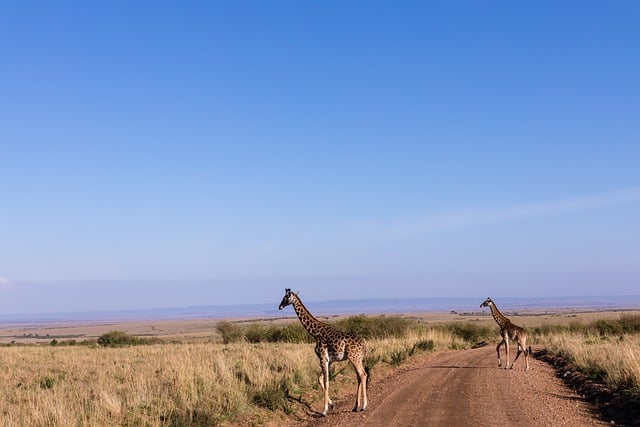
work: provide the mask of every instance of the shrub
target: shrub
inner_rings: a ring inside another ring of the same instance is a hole
[[[419,341],[414,344],[409,352],[409,356],[413,356],[416,352],[421,351],[431,351],[435,348],[435,344],[433,340],[429,339],[431,340],[423,340]]]
[[[301,324],[297,323],[292,323],[279,328],[272,328],[270,335],[270,342],[300,343],[311,343],[315,342],[312,336],[305,330]]]
[[[253,324],[241,330],[240,333],[244,335],[244,339],[251,343],[267,342],[288,343],[310,343],[314,341],[310,334],[298,323],[292,323],[284,326],[265,326],[258,324]]]
[[[47,376],[44,377],[40,379],[40,387],[43,389],[52,389],[55,383],[55,379]]]
[[[97,339],[97,345],[104,347],[116,347],[131,346],[145,344],[153,344],[162,342],[159,338],[147,339],[132,336],[122,331],[117,331],[113,330],[102,335]],[[89,341],[88,345],[92,345]]]
[[[223,342],[226,344],[235,342],[239,342],[244,340],[244,335],[240,327],[232,322],[226,321],[222,321],[217,323],[216,327],[217,331],[221,334]]]
[[[279,379],[275,379],[270,383],[254,391],[252,398],[253,403],[257,405],[268,409],[274,411],[281,409],[286,413],[290,413],[292,408],[289,402],[289,381],[284,377]]]
[[[631,334],[640,333],[640,315],[622,315],[619,321],[621,325],[622,330],[624,333]]]
[[[407,350],[403,349],[404,350],[397,350],[392,352],[390,356],[389,363],[390,364],[396,367],[406,360],[409,355]]]
[[[481,326],[471,323],[456,323],[448,325],[449,331],[454,335],[461,338],[468,343],[475,343],[495,336],[494,328],[486,326]]]
[[[371,317],[362,315],[351,316],[339,321],[335,322],[336,328],[348,332],[357,334],[366,338],[373,338],[404,337],[410,329],[415,328],[419,325],[415,320],[397,316],[379,316]]]

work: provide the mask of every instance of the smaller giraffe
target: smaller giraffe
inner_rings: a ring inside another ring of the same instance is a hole
[[[504,344],[506,348],[506,369],[509,369],[509,340],[516,340],[517,344],[517,354],[511,366],[512,369],[518,358],[523,351],[524,353],[526,366],[525,371],[529,370],[529,356],[530,350],[527,349],[526,344],[528,335],[525,329],[514,324],[499,311],[492,299],[488,297],[479,307],[490,307],[494,319],[500,328],[500,334],[502,338],[496,349],[498,357],[498,366],[501,367],[500,346]]]
[[[333,362],[349,360],[355,369],[358,381],[357,395],[354,412],[367,410],[367,388],[369,369],[363,365],[366,352],[366,344],[364,339],[356,335],[337,330],[330,325],[322,322],[315,318],[303,304],[298,295],[287,288],[284,296],[279,306],[279,311],[287,306],[292,305],[302,325],[316,341],[315,352],[320,361],[321,373],[318,379],[324,393],[324,405],[322,415],[326,416],[329,406],[333,409],[334,405],[329,396],[329,375],[330,367]]]

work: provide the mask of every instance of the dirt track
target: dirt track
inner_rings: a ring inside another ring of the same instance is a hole
[[[456,426],[471,425],[572,426],[605,425],[582,399],[563,384],[550,366],[531,357],[530,361],[531,369],[525,373],[522,355],[514,370],[498,369],[495,347],[492,345],[477,349],[422,356],[410,362],[391,377],[378,383],[374,381],[369,387],[369,407],[366,412],[350,413],[355,398],[338,402],[335,410],[329,413],[327,417],[319,417],[303,424],[311,426]]]

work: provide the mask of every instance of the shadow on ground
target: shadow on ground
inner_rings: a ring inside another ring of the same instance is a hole
[[[554,355],[543,349],[532,353],[534,357],[552,366],[555,370],[557,376],[586,400],[595,407],[603,421],[617,425],[630,426],[640,426],[640,390],[613,391],[600,382],[594,380],[580,371],[569,361],[559,356]]]

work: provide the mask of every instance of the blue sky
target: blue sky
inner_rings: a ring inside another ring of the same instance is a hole
[[[640,275],[640,26],[640,5],[636,2],[251,2],[26,2],[4,5],[0,18],[0,308],[6,314],[279,301],[284,286],[301,290],[305,298],[314,300],[371,297],[609,295],[637,294]]]

